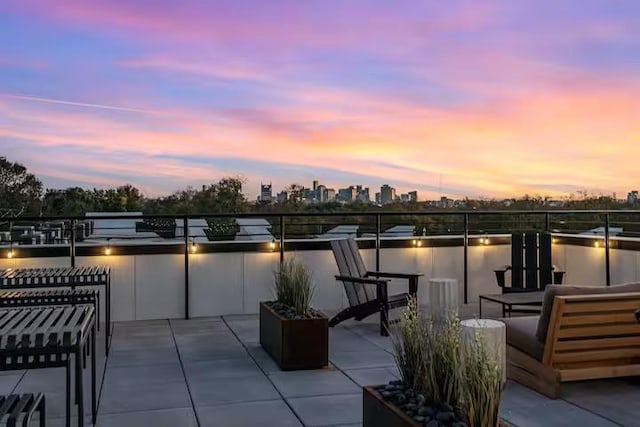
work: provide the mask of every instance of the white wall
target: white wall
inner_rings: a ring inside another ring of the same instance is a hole
[[[190,268],[189,301],[192,317],[258,312],[258,301],[272,298],[273,272],[279,261],[278,252],[228,252],[190,254]],[[182,255],[151,255],[78,257],[77,265],[110,265],[112,270],[112,319],[116,321],[162,318],[179,318],[184,316],[184,259]],[[463,298],[463,247],[414,247],[398,249],[382,249],[381,254],[381,269],[385,271],[420,272],[424,274],[421,282],[420,303],[426,303],[428,278],[449,277],[458,279],[460,302]],[[346,306],[346,298],[342,285],[333,278],[338,272],[331,250],[286,252],[287,257],[294,256],[308,265],[313,272],[316,288],[313,304],[318,309],[337,310]],[[554,263],[562,270],[566,271],[565,284],[605,284],[604,249],[594,247],[554,245]],[[477,302],[479,294],[499,292],[493,270],[510,262],[510,245],[470,246],[468,256],[469,302]],[[640,281],[640,252],[611,249],[612,283]],[[41,258],[19,259],[0,259],[0,268],[15,267],[69,266],[69,258]],[[375,250],[360,250],[368,269],[375,270]],[[392,283],[392,288],[405,289],[405,284],[400,281]]]

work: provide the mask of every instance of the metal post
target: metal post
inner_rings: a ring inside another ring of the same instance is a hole
[[[71,267],[75,267],[76,265],[76,238],[77,220],[73,220],[71,223],[71,236],[70,249],[71,263]]]
[[[464,288],[464,303],[468,305],[468,255],[469,233],[469,216],[466,212],[464,215],[464,277],[463,282]]]
[[[610,258],[610,217],[609,213],[605,213],[605,255],[606,277],[606,285],[609,286],[611,285]]]
[[[13,251],[13,221],[9,221],[9,252],[11,257],[13,257],[14,256]]]
[[[281,265],[284,261],[284,244],[285,228],[284,215],[280,215],[280,231],[279,242],[280,260]]]
[[[550,231],[550,214],[549,212],[545,212],[545,231],[548,232]]]
[[[381,218],[380,214],[376,214],[376,246],[375,244],[376,251],[376,271],[380,271],[380,238],[381,222]]]
[[[185,319],[190,319],[189,308],[189,245],[189,237],[188,218],[186,215],[183,219],[184,241],[184,276],[185,298]]]

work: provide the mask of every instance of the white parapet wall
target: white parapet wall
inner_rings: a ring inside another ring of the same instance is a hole
[[[279,252],[239,252],[200,253],[190,254],[189,299],[190,315],[194,317],[257,313],[259,301],[272,298],[273,273],[279,262]],[[112,319],[116,321],[185,317],[184,255],[165,255],[146,255],[77,257],[77,265],[110,265],[112,272]],[[424,274],[420,287],[427,287],[429,278],[453,278],[458,280],[459,301],[464,301],[464,254],[462,246],[454,247],[423,246],[381,250],[380,265],[382,271],[419,272]],[[336,312],[347,304],[342,284],[333,278],[339,272],[331,250],[303,250],[286,252],[286,257],[295,257],[309,266],[313,273],[316,288],[313,305],[320,309]],[[564,283],[580,285],[605,285],[605,250],[601,247],[554,244],[554,264],[566,273]],[[468,302],[477,302],[479,294],[500,292],[495,281],[494,269],[510,263],[510,245],[482,245],[468,247]],[[613,284],[640,281],[640,251],[611,249],[611,278]],[[69,258],[0,258],[0,268],[69,266]],[[368,269],[375,270],[375,249],[362,249],[361,253]],[[393,281],[390,291],[404,290],[407,286],[401,281]],[[422,290],[419,294],[420,303],[425,305],[428,292]]]

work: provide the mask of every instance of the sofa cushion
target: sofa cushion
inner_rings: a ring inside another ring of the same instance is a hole
[[[627,283],[629,284],[616,285],[607,287],[605,286],[582,286],[560,285],[550,285],[546,286],[540,318],[537,326],[536,335],[543,344],[546,340],[547,332],[549,325],[551,313],[555,296],[574,295],[605,294],[635,292],[640,292],[640,283]]]
[[[537,339],[536,334],[536,327],[540,316],[525,316],[523,317],[514,317],[499,319],[506,324],[506,338],[507,344],[523,352],[537,360],[542,361],[544,350],[544,344]]]

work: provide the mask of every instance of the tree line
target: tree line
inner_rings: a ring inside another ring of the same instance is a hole
[[[426,202],[414,202],[396,203],[379,207],[370,204],[357,202],[344,204],[337,202],[310,204],[302,203],[300,196],[302,186],[294,183],[288,187],[289,197],[286,203],[268,204],[248,201],[243,192],[244,179],[240,177],[226,177],[197,189],[189,187],[161,197],[147,197],[135,186],[128,184],[106,189],[72,187],[64,189],[45,189],[42,181],[21,164],[0,156],[0,215],[17,216],[82,216],[87,212],[142,212],[147,215],[160,214],[188,214],[203,213],[207,214],[257,212],[270,219],[269,215],[303,212],[317,214],[313,216],[287,218],[287,234],[298,235],[318,234],[346,221],[359,224],[362,232],[375,232],[376,226],[373,217],[363,214],[379,210],[398,212],[397,216],[383,218],[382,230],[391,225],[415,225],[416,234],[459,233],[461,226],[461,218],[415,215],[419,212],[473,210],[481,212],[488,210],[497,211],[501,210],[552,211],[548,197],[527,195],[509,200],[476,200],[467,198],[456,207],[440,208]],[[637,228],[638,216],[626,215],[623,210],[640,208],[637,202],[622,203],[611,196],[581,194],[564,198],[562,209],[580,210],[587,209],[622,210],[611,225],[624,224],[626,229]],[[477,232],[493,232],[497,230],[546,227],[543,216],[532,214],[512,215],[505,211],[505,215],[474,215],[471,219],[470,227]],[[588,229],[597,227],[603,220],[597,215],[576,215],[552,220],[550,226],[555,229]],[[231,221],[208,219],[212,228],[233,231]],[[322,217],[326,213],[344,213],[345,217]],[[278,232],[279,223],[273,219],[274,231]],[[152,227],[157,228],[160,224],[154,223]]]

